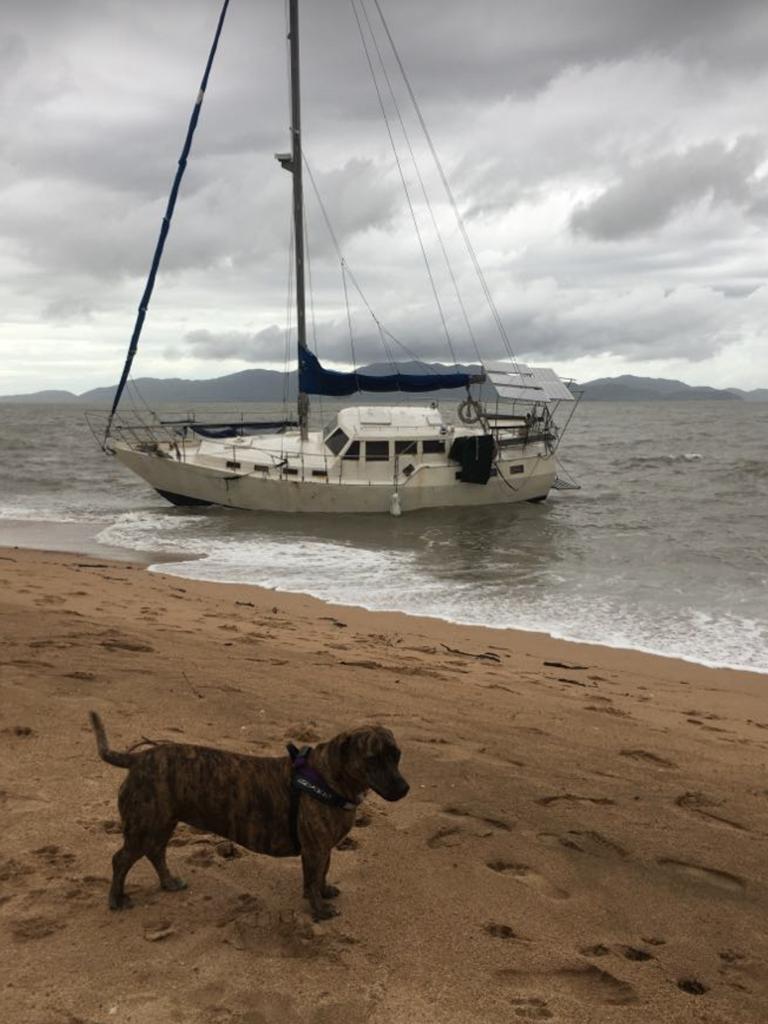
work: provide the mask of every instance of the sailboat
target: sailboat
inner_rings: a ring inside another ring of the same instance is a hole
[[[570,486],[557,475],[557,450],[578,398],[551,368],[534,368],[511,359],[483,362],[476,371],[405,373],[396,366],[387,374],[325,368],[308,344],[305,287],[305,240],[298,0],[288,0],[291,108],[291,150],[275,157],[292,178],[293,235],[298,382],[296,419],[273,421],[198,422],[194,416],[169,421],[152,412],[139,418],[123,415],[118,409],[130,374],[229,2],[225,0],[193,112],[123,369],[103,437],[103,448],[175,505],[217,505],[246,510],[299,513],[400,513],[440,507],[477,506],[544,500],[552,488]],[[410,406],[359,400],[366,393],[429,393],[449,389],[464,393],[458,406],[444,409],[436,400]],[[317,429],[311,429],[310,404],[312,396],[343,398],[354,395],[358,398]],[[561,406],[569,413],[563,425],[556,414]]]

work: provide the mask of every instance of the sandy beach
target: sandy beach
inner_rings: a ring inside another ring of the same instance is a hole
[[[556,641],[542,635],[466,627],[393,614],[375,614],[251,587],[190,582],[91,556],[3,548],[0,552],[0,723],[2,838],[0,849],[0,980],[4,1020],[12,1024],[314,1024],[508,1022],[685,1022],[756,1024],[768,1019],[768,711],[765,676],[701,666],[632,652]],[[190,883],[185,893],[161,893],[149,863],[138,864],[127,882],[135,907],[116,914],[106,908],[110,858],[120,842],[115,796],[124,773],[99,761],[86,713],[94,707],[103,717],[113,746],[121,750],[147,735],[279,756],[290,739],[311,744],[353,725],[379,721],[397,735],[412,793],[398,805],[367,797],[349,840],[334,855],[330,876],[342,889],[340,918],[314,925],[301,895],[299,862],[259,857],[182,826],[171,843],[170,865]]]

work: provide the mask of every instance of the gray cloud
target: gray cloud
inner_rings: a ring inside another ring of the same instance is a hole
[[[94,310],[89,304],[76,296],[63,296],[47,303],[42,312],[43,318],[52,322],[64,323],[88,321],[92,319]]]
[[[742,209],[757,209],[766,198],[766,181],[755,177],[755,173],[766,152],[765,140],[754,137],[741,137],[730,147],[717,140],[693,147],[680,154],[669,154],[630,168],[620,181],[606,190],[594,200],[577,208],[571,218],[572,229],[598,239],[616,240],[659,228],[683,208],[704,199],[714,204],[727,203]]]
[[[285,344],[285,332],[275,324],[256,332],[230,331],[217,334],[205,329],[194,330],[185,334],[183,350],[174,349],[171,354],[173,358],[180,358],[186,355],[194,358],[208,360],[236,360],[244,362],[256,362],[278,359]]]
[[[754,378],[746,356],[760,337],[765,317],[764,258],[760,221],[768,213],[761,101],[768,86],[768,9],[762,1],[666,0],[552,0],[546,4],[511,5],[503,0],[442,0],[381,0],[465,216],[477,251],[517,352],[530,360],[678,358],[697,368],[734,350],[745,384]],[[16,379],[38,375],[39,385],[110,383],[131,327],[218,10],[211,0],[161,4],[147,0],[8,0],[0,33],[0,309],[1,360]],[[232,4],[137,362],[137,372],[208,374],[215,359],[233,364],[283,360],[290,229],[290,180],[272,158],[288,145],[284,9],[272,0]],[[307,152],[345,257],[380,320],[407,348],[433,360],[450,358],[347,3],[302,4],[304,119]],[[352,361],[341,275],[334,250],[307,183],[313,314],[319,352],[339,364]],[[489,356],[504,353],[423,144],[415,144],[480,348]],[[403,164],[458,357],[475,358],[407,153]],[[382,339],[348,277],[356,357],[364,362],[382,359]],[[18,335],[21,323],[41,361],[34,371]],[[416,123],[401,84],[397,93],[410,128]]]

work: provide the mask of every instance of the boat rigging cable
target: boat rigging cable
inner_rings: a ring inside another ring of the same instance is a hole
[[[423,237],[418,222],[413,202],[396,144],[384,101],[355,1],[351,0],[351,5],[375,90],[402,186],[429,281],[453,363],[457,364],[457,360],[444,311],[427,254]],[[380,60],[383,72],[399,117],[399,112],[388,76],[375,37],[372,39]],[[364,6],[361,7],[370,30],[370,23]],[[409,142],[401,117],[400,121],[407,142]]]
[[[497,327],[509,357],[517,371],[518,364],[506,331],[467,231],[464,221],[433,142],[422,112],[378,0],[372,0],[380,19],[410,98],[423,133],[450,204],[466,248],[471,260],[492,316]]]
[[[125,364],[116,391],[107,423],[104,440],[104,447],[109,436],[111,425],[128,378],[133,360],[137,349],[147,311],[149,305],[180,187],[201,109],[211,69],[229,4],[229,0],[224,0],[201,83],[190,119],[187,132],[157,242],[144,292],[141,298]]]
[[[478,363],[482,365],[483,360],[477,342],[445,243],[413,146],[384,58],[381,48],[364,2],[360,0],[360,5],[388,90],[410,157],[432,225],[468,335],[474,349]],[[456,360],[442,307],[435,294],[439,311],[450,350],[455,362]],[[358,27],[363,47],[368,55],[365,39],[357,18]],[[351,0],[354,11],[356,0]],[[427,269],[432,282],[432,274]],[[392,133],[390,132],[390,142],[392,142]],[[423,245],[422,252],[426,261]],[[381,107],[386,121],[386,114]],[[368,57],[369,67],[371,63]],[[379,101],[381,105],[381,95]]]
[[[342,273],[342,277],[350,336],[350,345],[353,357],[353,363],[357,366],[354,351],[354,339],[352,331],[350,308],[348,297],[347,280],[351,283],[374,323],[382,339],[382,344],[392,366],[396,370],[396,364],[389,354],[389,349],[386,339],[388,338],[412,360],[427,367],[427,363],[384,327],[370,303],[343,253],[307,158],[305,151],[303,155],[305,169],[309,178],[314,194],[339,261]]]

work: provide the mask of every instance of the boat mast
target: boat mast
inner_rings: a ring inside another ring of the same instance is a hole
[[[298,353],[300,363],[303,350],[307,348],[306,331],[304,245],[303,175],[301,137],[298,0],[289,0],[290,79],[291,83],[291,129],[292,149],[290,167],[293,177],[293,207]],[[299,389],[298,398],[298,416],[301,438],[306,440],[308,435],[309,396]]]

